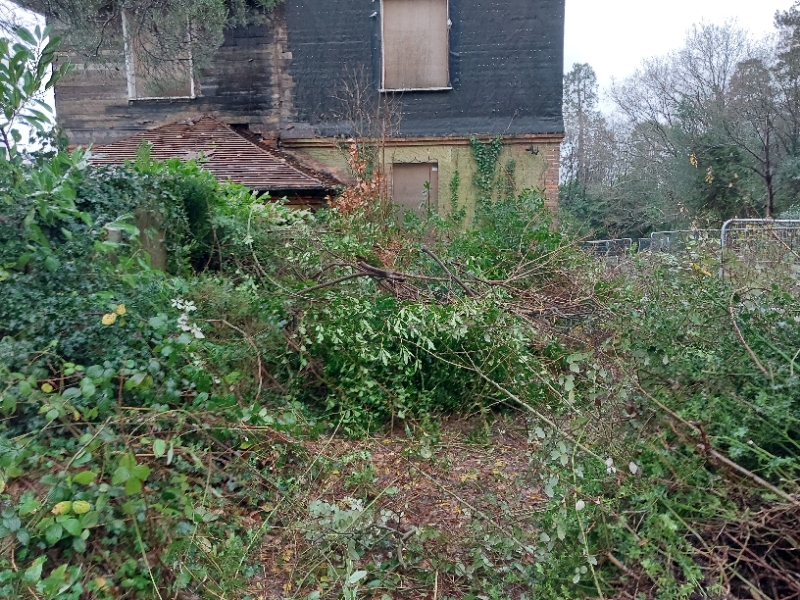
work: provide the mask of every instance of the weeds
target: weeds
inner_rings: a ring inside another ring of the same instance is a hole
[[[798,364],[800,308],[794,280],[775,277],[770,287],[708,277],[704,253],[644,260],[612,276],[557,232],[534,191],[484,201],[466,230],[437,215],[409,228],[354,192],[346,210],[292,213],[279,203],[266,205],[238,187],[219,184],[193,164],[153,164],[144,152],[137,163],[113,170],[94,170],[80,153],[6,165],[0,229],[0,375],[0,593],[13,598],[397,598],[688,598],[694,595],[790,598],[797,594]],[[175,227],[170,235],[167,273],[151,269],[130,218],[142,198]],[[29,194],[43,168],[55,179],[45,194]]]

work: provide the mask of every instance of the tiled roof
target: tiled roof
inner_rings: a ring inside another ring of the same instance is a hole
[[[314,174],[304,171],[296,162],[292,164],[284,158],[250,141],[223,123],[205,115],[197,120],[171,124],[145,131],[111,143],[93,146],[91,162],[96,165],[119,164],[129,159],[134,160],[142,140],[152,144],[151,155],[153,159],[162,160],[173,158],[185,159],[200,158],[201,154],[207,159],[201,166],[221,180],[230,180],[255,190],[319,190],[328,189],[332,186]]]

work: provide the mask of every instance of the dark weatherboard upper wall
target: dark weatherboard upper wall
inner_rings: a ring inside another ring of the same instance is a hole
[[[558,133],[563,131],[561,110],[563,70],[564,0],[520,0],[514,1],[450,0],[450,82],[453,90],[410,92],[395,96],[402,107],[400,133],[407,136],[444,136],[448,135]],[[336,96],[342,97],[343,81],[353,82],[353,73],[366,74],[373,89],[377,89],[381,71],[381,29],[380,2],[371,0],[316,0],[312,3],[295,0],[285,0],[283,8],[287,24],[288,46],[292,56],[290,74],[295,86],[296,117],[299,122],[312,125],[319,136],[344,133],[347,128],[340,115],[348,110]],[[284,125],[283,137],[308,137],[308,127]]]
[[[230,124],[246,124],[266,137],[307,138],[349,134],[354,108],[371,115],[379,98],[397,102],[400,115],[399,133],[404,136],[458,136],[489,134],[512,135],[562,133],[563,127],[561,111],[564,16],[564,0],[449,0],[449,66],[450,90],[395,93],[381,97],[378,90],[381,72],[381,0],[286,0],[276,8],[268,23],[229,30],[215,59],[196,80],[196,99],[129,100],[125,66],[105,68],[84,64],[56,87],[58,121],[73,143],[106,143],[146,129],[208,113]],[[368,103],[355,108],[344,86],[366,86]]]
[[[124,65],[106,67],[92,64],[81,64],[80,58],[70,57],[78,68],[56,86],[56,106],[58,122],[73,144],[105,143],[122,138],[143,130],[204,114],[213,114],[229,124],[270,123],[277,129],[278,117],[274,105],[274,89],[278,80],[275,53],[275,29],[270,24],[232,29],[226,32],[224,42],[212,62],[196,82],[197,98],[173,100],[139,100],[129,101],[128,84]]]

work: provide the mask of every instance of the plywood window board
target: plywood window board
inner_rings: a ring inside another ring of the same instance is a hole
[[[392,168],[392,202],[405,210],[409,210],[420,216],[426,216],[429,210],[436,211],[438,207],[438,163],[393,163]]]
[[[426,90],[449,89],[449,15],[448,0],[382,0],[382,21],[383,77],[382,86],[384,90]]]

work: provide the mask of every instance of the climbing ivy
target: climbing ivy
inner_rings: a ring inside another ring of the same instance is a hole
[[[514,197],[516,192],[516,181],[515,177],[516,171],[516,161],[513,159],[508,159],[502,171],[498,177],[498,184],[497,189],[502,195],[502,199],[509,199]]]
[[[461,180],[459,171],[456,167],[449,184],[450,198],[450,217],[454,224],[460,226],[463,222],[464,217],[466,213],[464,207],[460,205],[460,200],[459,191]]]
[[[477,201],[480,203],[487,203],[491,201],[494,193],[494,186],[498,160],[502,150],[502,136],[497,136],[487,143],[481,142],[471,135],[470,142],[473,154],[477,167],[474,177],[474,185],[478,192]]]
[[[501,200],[509,200],[514,198],[516,186],[515,181],[516,162],[512,159],[508,160],[504,166],[500,167],[500,158],[503,148],[503,141],[502,136],[497,136],[488,142],[480,142],[473,135],[470,139],[472,151],[477,167],[473,182],[477,192],[477,202],[479,206],[488,204]]]

